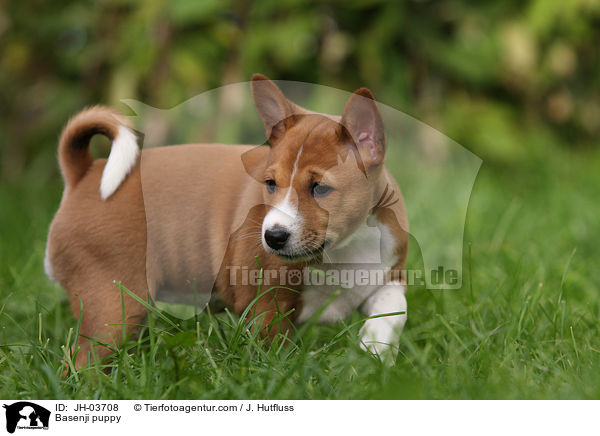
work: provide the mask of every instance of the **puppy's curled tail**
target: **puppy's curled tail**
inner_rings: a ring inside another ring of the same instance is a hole
[[[93,160],[89,148],[89,142],[94,134],[102,134],[108,137],[112,142],[111,150],[101,178],[100,189],[101,198],[105,200],[113,194],[136,164],[139,151],[135,134],[130,128],[130,123],[123,115],[112,109],[102,106],[93,106],[82,111],[70,119],[63,131],[59,142],[58,155],[60,168],[65,182],[65,189],[71,189],[81,180],[91,165]]]

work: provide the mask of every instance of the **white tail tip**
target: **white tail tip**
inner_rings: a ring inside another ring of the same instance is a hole
[[[113,141],[108,159],[101,178],[100,189],[101,198],[105,200],[111,196],[119,187],[136,164],[139,151],[135,134],[125,126],[121,125],[118,130],[118,135]]]

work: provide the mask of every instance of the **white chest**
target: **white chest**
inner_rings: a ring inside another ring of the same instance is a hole
[[[370,217],[369,221],[359,228],[347,241],[331,250],[325,252],[323,264],[314,267],[324,272],[321,276],[326,278],[325,282],[314,283],[315,279],[304,284],[302,295],[302,309],[296,321],[303,323],[324,307],[318,321],[326,323],[336,322],[346,318],[356,309],[377,289],[385,284],[385,275],[396,262],[395,250],[396,242],[388,228]],[[315,274],[309,276],[315,278]]]

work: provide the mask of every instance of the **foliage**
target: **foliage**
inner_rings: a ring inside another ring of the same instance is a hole
[[[264,0],[256,2],[207,0],[201,1],[72,0],[34,1],[5,3],[0,12],[0,130],[2,138],[1,179],[13,179],[28,165],[37,165],[43,178],[57,177],[53,157],[59,131],[68,117],[87,104],[105,103],[119,106],[121,98],[133,98],[163,109],[173,106],[201,92],[226,83],[248,80],[253,72],[262,72],[274,78],[312,82],[352,90],[360,86],[371,86],[379,100],[427,122],[492,163],[516,163],[531,150],[545,153],[553,145],[578,148],[596,146],[600,125],[600,53],[596,45],[600,37],[600,3],[594,0],[507,2],[436,1],[387,2],[379,0],[326,1]]]

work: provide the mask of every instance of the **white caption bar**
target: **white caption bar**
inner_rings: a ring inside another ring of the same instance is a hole
[[[598,402],[592,401],[330,401],[156,401],[135,400],[100,401],[0,400],[4,408],[0,414],[0,434],[36,434],[33,430],[46,430],[42,434],[89,436],[97,434],[168,434],[173,431],[184,431],[196,434],[208,433],[253,435],[276,434],[306,436],[307,431],[317,434],[360,434],[364,435],[383,434],[450,434],[471,435],[542,434],[546,435],[583,434],[597,428]]]

